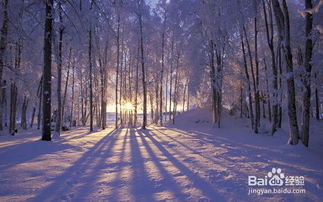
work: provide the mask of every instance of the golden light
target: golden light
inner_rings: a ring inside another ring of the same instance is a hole
[[[122,107],[123,107],[124,110],[128,110],[129,111],[133,110],[134,107],[133,107],[132,103],[128,102],[124,103]]]

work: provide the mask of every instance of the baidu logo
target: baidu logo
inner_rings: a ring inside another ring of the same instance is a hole
[[[289,186],[304,186],[304,176],[287,176],[283,173],[281,168],[272,168],[270,172],[269,171],[265,177],[249,176],[248,177],[248,186],[279,186],[279,187],[284,185]]]
[[[273,167],[264,177],[250,176],[248,176],[248,186],[250,186],[248,190],[248,195],[255,194],[259,195],[268,194],[302,194],[307,192],[304,188],[304,184],[305,180],[304,176],[298,176],[286,175],[283,173],[281,168],[277,168]]]

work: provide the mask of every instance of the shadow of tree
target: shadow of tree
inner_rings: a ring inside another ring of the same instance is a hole
[[[187,167],[176,158],[159,142],[150,134],[149,130],[139,130],[141,131],[137,131],[143,136],[146,136],[172,164],[174,166],[182,172],[191,182],[194,186],[196,188],[200,190],[207,199],[208,200],[224,200],[223,196],[220,195],[217,191],[216,187],[215,187],[207,181],[202,178]]]
[[[81,197],[77,196],[74,196],[75,189],[80,190],[81,196],[85,196],[91,189],[91,184],[95,181],[96,177],[99,173],[99,169],[103,162],[106,158],[107,153],[109,153],[114,144],[116,137],[120,132],[115,130],[111,132],[104,137],[98,142],[90,149],[78,160],[61,175],[56,178],[54,182],[45,188],[34,198],[31,200],[38,201],[55,201],[76,199]],[[79,182],[86,182],[87,184],[80,185],[76,184]]]

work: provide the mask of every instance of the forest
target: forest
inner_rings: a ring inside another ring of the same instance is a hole
[[[323,0],[1,0],[0,15],[0,201],[7,201],[173,201],[197,201],[268,200],[283,201],[287,200],[320,201],[323,197],[323,152]],[[268,178],[278,177],[282,184],[259,185],[260,177],[268,173]],[[290,184],[289,177],[297,177],[296,184]]]

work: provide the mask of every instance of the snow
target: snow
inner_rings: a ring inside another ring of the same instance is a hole
[[[40,133],[36,131],[25,132],[21,131],[17,136],[0,136],[0,201],[115,201],[215,201],[278,200],[319,201],[323,199],[323,150],[322,123],[315,123],[310,138],[310,148],[306,148],[302,145],[292,146],[286,144],[288,138],[286,130],[279,130],[275,136],[253,134],[248,126],[249,120],[225,116],[221,129],[216,128],[212,123],[210,116],[210,110],[202,109],[183,113],[176,118],[175,125],[169,124],[165,127],[151,126],[146,130],[125,128],[117,130],[110,128],[89,133],[87,128],[80,128],[62,133],[61,137],[50,142],[40,141]],[[248,195],[248,188],[247,180],[249,175],[263,176],[274,167],[282,169],[285,174],[305,176],[305,184],[306,194],[280,194]]]

